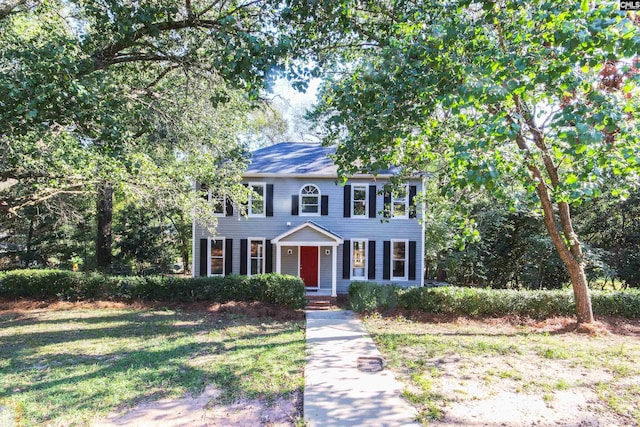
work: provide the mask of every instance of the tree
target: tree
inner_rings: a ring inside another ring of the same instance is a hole
[[[109,219],[113,192],[123,191],[146,199],[156,196],[161,204],[168,200],[188,214],[195,211],[206,222],[207,208],[191,192],[188,179],[205,180],[216,194],[224,192],[241,200],[247,193],[239,183],[244,151],[238,136],[247,132],[249,111],[262,104],[258,95],[277,67],[285,67],[294,49],[281,15],[282,1],[167,0],[160,2],[65,0],[11,0],[0,6],[0,185],[0,209],[13,216],[30,206],[56,202],[67,196],[84,197],[89,192],[98,194],[97,249],[98,265],[108,266],[111,252]]]
[[[586,281],[582,246],[573,224],[571,206],[597,195],[604,178],[615,177],[617,194],[625,193],[630,185],[637,184],[640,159],[638,72],[637,53],[640,49],[639,24],[613,3],[583,1],[579,4],[559,1],[529,2],[520,0],[443,2],[435,1],[418,2],[391,1],[374,7],[357,1],[344,8],[354,24],[347,28],[352,37],[358,37],[364,49],[344,51],[337,76],[326,84],[315,117],[321,118],[327,134],[326,141],[340,141],[337,157],[345,175],[363,169],[375,172],[390,164],[402,165],[406,174],[428,171],[436,158],[448,159],[447,173],[457,187],[484,187],[496,194],[508,195],[512,203],[528,206],[534,199],[547,232],[570,277],[575,298],[578,323],[594,321]]]

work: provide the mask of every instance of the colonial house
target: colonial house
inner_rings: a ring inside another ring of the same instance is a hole
[[[298,143],[281,143],[253,151],[252,161],[243,176],[243,181],[255,193],[246,206],[247,215],[242,217],[234,203],[215,203],[220,209],[216,236],[210,235],[207,228],[193,222],[193,276],[241,274],[246,275],[274,272],[299,276],[305,283],[308,293],[334,296],[347,293],[350,283],[356,281],[370,281],[408,286],[414,285],[423,286],[424,234],[421,222],[422,210],[415,202],[416,194],[422,191],[422,180],[411,179],[398,194],[385,193],[384,186],[392,175],[389,170],[377,175],[354,175],[342,186],[338,181],[337,168],[329,156],[335,149],[316,144]]]

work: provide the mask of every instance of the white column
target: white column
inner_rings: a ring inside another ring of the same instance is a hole
[[[333,245],[335,246],[332,246],[332,287],[331,296],[336,298],[337,294],[337,245]]]
[[[276,273],[281,273],[281,246],[279,241],[277,244],[276,242]]]

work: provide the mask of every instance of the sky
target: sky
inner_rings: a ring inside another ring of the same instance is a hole
[[[306,92],[302,93],[293,88],[288,80],[283,78],[278,78],[272,89],[274,91],[266,96],[273,100],[274,107],[280,111],[288,124],[288,131],[282,140],[287,141],[303,142],[312,141],[319,141],[320,137],[311,129],[311,125],[304,118],[304,114],[311,109],[316,100],[321,79],[312,79]]]

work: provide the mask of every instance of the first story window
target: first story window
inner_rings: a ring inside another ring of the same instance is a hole
[[[392,253],[391,264],[392,279],[400,279],[407,280],[407,270],[408,266],[407,259],[407,241],[401,240],[403,241],[392,241]]]
[[[250,269],[249,271],[249,275],[261,274],[264,273],[265,267],[265,244],[263,239],[250,239],[249,262]]]
[[[367,199],[367,185],[353,185],[352,188],[353,195],[352,196],[352,217],[366,217],[367,215],[366,207]]]
[[[352,248],[351,267],[351,279],[367,279],[366,270],[366,260],[367,252],[366,254],[367,240],[352,240],[351,243]]]
[[[260,217],[265,216],[264,203],[266,183],[258,183],[256,184],[250,184],[249,187],[253,192],[249,197],[248,210],[248,214],[251,218],[251,216],[256,216]]]
[[[391,208],[391,218],[408,218],[409,214],[409,204],[408,191],[407,184],[398,189],[397,193],[393,195],[392,199]]]
[[[224,239],[219,238],[216,240],[210,240],[210,270],[209,275],[224,275]]]

